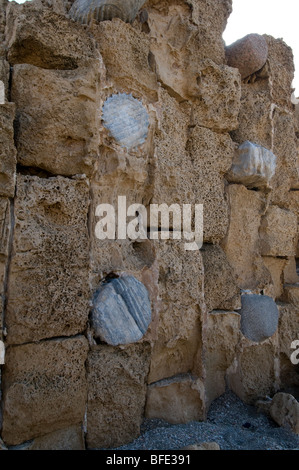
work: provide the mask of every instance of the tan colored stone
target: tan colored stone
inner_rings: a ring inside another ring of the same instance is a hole
[[[264,289],[264,294],[274,298],[275,299],[279,299],[283,292],[284,276],[284,269],[288,260],[268,256],[263,257],[263,261],[266,267],[270,273],[272,281],[271,284]]]
[[[10,447],[10,450],[37,450],[39,451],[44,450],[53,451],[70,450],[74,451],[79,450],[85,450],[85,445],[82,426],[77,425],[64,429],[58,430],[40,437],[38,437],[33,440],[21,445],[17,446]]]
[[[58,336],[69,336],[85,331],[89,312],[89,246],[87,224],[87,218],[89,199],[89,188],[86,180],[59,177],[51,178],[39,178],[35,176],[25,176],[19,175],[17,186],[17,196],[15,200],[15,225],[13,245],[13,254],[10,266],[6,322],[8,332],[7,341],[11,344],[18,344]]]
[[[6,353],[6,363],[3,378],[3,417],[2,438],[7,445],[16,445],[39,436],[83,422],[87,390],[84,364],[87,356],[88,345],[85,337],[80,336],[70,339],[57,339],[40,343],[9,347]]]
[[[276,393],[273,398],[270,409],[270,414],[274,421],[281,426],[291,429],[294,433],[299,434],[299,403],[291,394],[285,393]]]
[[[98,63],[94,61],[84,67],[80,67],[74,70],[47,70],[27,64],[15,66],[12,87],[12,99],[17,105],[17,123],[16,142],[18,153],[18,163],[25,166],[39,168],[54,174],[71,175],[91,173],[97,156],[99,143],[99,117],[97,95]]]
[[[88,355],[87,369],[88,391],[87,418],[87,445],[89,449],[116,447],[129,442],[138,437],[142,420],[146,394],[146,386],[145,382],[148,371],[150,355],[150,344],[137,344],[121,348],[102,346],[94,348]]]
[[[206,404],[208,408],[214,400],[224,393],[226,389],[226,372],[233,362],[236,355],[238,344],[241,338],[240,325],[240,316],[237,312],[215,311],[209,313],[207,317],[206,331],[204,349],[204,356],[206,375],[205,383],[206,397]]]
[[[21,5],[10,4],[7,11],[7,18],[6,37],[8,52],[8,59],[11,64],[29,64],[46,69],[72,70],[83,64],[90,59],[98,55],[94,41],[87,31],[74,22],[70,21],[64,16],[43,5],[42,2],[26,2]]]
[[[287,303],[279,303],[278,306],[280,314],[279,315],[279,327],[278,331],[279,339],[279,346],[280,352],[284,353],[288,358],[290,363],[290,357],[293,351],[291,347],[292,342],[298,339],[299,323],[299,310],[297,306],[293,304]]]
[[[203,265],[200,251],[185,251],[183,242],[179,240],[156,241],[157,262],[159,267],[158,290],[158,321],[156,329],[155,342],[153,347],[148,383],[155,382],[162,379],[193,370],[196,355],[201,342],[201,323],[204,310],[203,295]]]
[[[150,51],[150,46],[149,37],[143,33],[140,33],[130,25],[117,18],[110,21],[106,21],[92,25],[92,32],[97,41],[98,48],[103,58],[107,72],[107,79],[117,87],[119,91],[131,93],[137,98],[146,97],[152,102],[157,100],[157,81],[155,73],[151,70],[148,59]]]
[[[182,448],[182,450],[208,450],[210,451],[221,450],[219,444],[215,442],[201,442],[201,443],[190,445],[186,447]]]
[[[261,252],[263,256],[292,256],[295,254],[297,239],[297,217],[293,212],[280,208],[277,206],[270,206],[261,220],[261,224],[259,233],[260,235],[260,240]]]
[[[296,271],[296,261],[295,257],[289,257],[286,262],[286,263],[283,274],[283,279],[284,283],[289,284],[291,284],[299,282],[299,277]]]
[[[262,397],[271,395],[275,390],[275,347],[272,341],[267,341],[258,345],[248,343],[245,347],[241,348],[236,360],[227,373],[227,382],[230,389],[246,403],[252,404]]]
[[[203,386],[200,380],[189,375],[178,376],[155,383],[148,386],[145,413],[145,417],[151,419],[157,418],[162,419],[172,424],[186,423],[190,421],[200,421],[205,419],[204,391]]]
[[[9,92],[9,86],[10,70],[10,66],[8,62],[3,58],[0,57],[0,79],[3,83],[4,93],[4,97],[3,104],[7,100]]]
[[[284,301],[293,305],[298,309],[299,309],[299,283],[297,284],[285,284],[284,287],[283,299]]]
[[[242,185],[234,185],[228,186],[228,194],[230,206],[230,222],[227,234],[221,245],[227,257],[230,264],[233,268],[237,279],[238,286],[243,289],[250,289],[263,288],[271,281],[270,274],[263,264],[262,259],[259,253],[259,229],[261,217],[265,208],[265,200],[259,192],[248,190]]]
[[[13,197],[15,192],[16,152],[14,141],[14,129],[13,124],[15,116],[15,105],[12,103],[8,103],[0,105],[0,125],[1,129],[0,142],[0,196]]]
[[[206,305],[208,311],[215,310],[232,310],[241,308],[240,290],[237,286],[234,276],[233,270],[229,263],[225,254],[221,247],[217,245],[213,245],[205,244],[201,250],[204,264],[204,292]]]

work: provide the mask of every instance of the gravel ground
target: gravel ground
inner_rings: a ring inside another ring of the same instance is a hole
[[[227,392],[212,403],[206,422],[191,422],[186,424],[172,425],[162,420],[145,420],[141,429],[141,435],[131,443],[113,450],[179,450],[186,446],[201,442],[217,442],[222,450],[299,450],[299,436],[286,429],[278,427],[274,421],[265,414],[257,411],[255,407],[244,404],[240,399],[231,392]]]

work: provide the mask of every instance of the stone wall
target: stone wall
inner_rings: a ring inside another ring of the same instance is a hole
[[[228,388],[249,404],[280,390],[299,388],[298,368],[290,360],[292,341],[299,339],[299,279],[296,272],[296,261],[299,257],[298,238],[299,194],[298,164],[299,120],[291,100],[294,68],[291,49],[281,40],[266,36],[259,38],[267,52],[264,63],[241,77],[237,61],[232,67],[222,36],[232,9],[232,0],[149,0],[143,3],[133,21],[116,18],[101,21],[95,16],[88,25],[73,16],[73,2],[37,0],[20,5],[0,0],[0,80],[4,83],[5,101],[0,106],[1,135],[0,186],[1,231],[0,274],[1,405],[0,422],[2,445],[13,449],[94,449],[120,446],[138,437],[143,418],[160,418],[172,423],[206,419],[211,402]],[[98,239],[96,232],[98,204],[118,205],[119,196],[126,196],[127,206],[158,204],[203,204],[203,245],[199,251],[185,251],[182,240]],[[234,53],[241,62],[254,43]],[[137,114],[137,122],[128,118]]]

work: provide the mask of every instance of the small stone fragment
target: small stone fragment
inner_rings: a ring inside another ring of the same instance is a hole
[[[281,426],[291,429],[294,433],[299,434],[299,403],[291,394],[283,393],[276,393],[273,398],[270,409],[270,414],[272,418],[275,422]]]
[[[270,182],[275,173],[277,158],[271,151],[259,145],[253,143],[249,141],[245,141],[242,145],[240,145],[235,155],[232,166],[226,178],[231,182],[244,184],[248,188],[256,187],[257,188],[267,188],[270,186]]]
[[[127,275],[119,278],[115,278],[102,285],[96,293],[94,299],[94,307],[92,313],[92,325],[94,329],[95,337],[111,345],[128,344],[134,343],[141,339],[146,332],[151,321],[151,305],[147,289],[143,284],[131,275]]]
[[[270,297],[264,295],[246,294],[241,297],[242,307],[240,311],[241,317],[241,330],[245,337],[255,342],[260,342],[272,336],[277,329],[278,325],[279,312],[275,301]]]
[[[132,22],[135,18],[139,10],[145,2],[145,0],[75,0],[69,13],[71,18],[84,24],[88,24],[94,18],[97,22],[111,20],[114,18],[119,18],[126,22]]]
[[[210,450],[212,451],[217,450],[221,450],[221,449],[218,443],[214,442],[203,442],[199,443],[187,446],[180,450]]]
[[[261,69],[266,63],[268,55],[268,46],[264,37],[258,34],[249,34],[230,45],[226,47],[226,54],[227,64],[231,67],[238,68],[243,79],[251,75]]]

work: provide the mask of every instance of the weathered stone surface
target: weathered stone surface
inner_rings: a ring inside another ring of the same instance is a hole
[[[182,448],[182,450],[208,450],[210,451],[221,450],[221,449],[218,443],[214,442],[201,442],[201,443],[189,445],[189,446]]]
[[[259,229],[261,217],[265,209],[265,200],[261,194],[257,192],[249,190],[242,185],[231,184],[228,188],[228,192],[230,207],[230,219],[229,228],[226,236],[221,245],[225,252],[229,262],[233,268],[237,279],[238,286],[243,289],[253,289],[265,287],[271,280],[269,272],[265,267],[259,252]]]
[[[15,200],[15,225],[13,245],[13,254],[10,266],[6,320],[8,332],[7,340],[11,345],[58,336],[69,336],[84,331],[88,320],[90,291],[89,286],[89,251],[87,221],[89,198],[89,189],[87,181],[83,179],[69,179],[61,177],[47,178],[19,175],[17,185],[17,196]]]
[[[2,94],[3,99],[3,103],[5,103],[5,102],[8,97],[9,87],[10,67],[9,63],[3,58],[2,59],[0,55],[0,79],[3,83],[3,96]]]
[[[111,345],[128,344],[139,341],[145,334],[151,321],[151,305],[147,289],[142,283],[132,276],[128,275],[124,275],[119,278],[113,279],[102,285],[95,294],[91,319],[91,323],[94,330],[95,337]]]
[[[60,450],[85,450],[84,436],[82,426],[76,425],[50,433],[18,446],[14,446],[10,447],[10,450],[39,450],[37,451],[46,450],[51,451]]]
[[[282,295],[284,301],[293,305],[299,309],[299,284],[285,284],[284,286],[284,290],[283,297]]]
[[[122,349],[104,346],[92,350],[88,356],[87,369],[88,391],[87,420],[88,425],[87,432],[87,448],[100,448],[115,447],[130,442],[139,436],[146,396],[146,377],[148,373],[150,354],[150,344],[144,344],[131,345]]]
[[[9,4],[7,15],[6,37],[8,52],[8,59],[11,64],[31,64],[46,69],[53,69],[72,70],[85,63],[90,59],[98,56],[94,41],[86,31],[75,23],[70,21],[64,16],[41,4],[40,5],[36,2],[25,2],[23,5]]]
[[[188,375],[178,376],[148,385],[145,412],[145,416],[150,419],[158,418],[173,424],[185,423],[191,421],[196,421],[205,419],[204,389],[201,380],[195,377]]]
[[[86,360],[88,347],[87,340],[82,336],[75,337],[77,338],[53,340],[35,344],[29,344],[7,348],[6,363],[3,375],[3,417],[2,438],[7,445],[16,445],[39,436],[82,422],[84,417],[87,390],[84,364]]]
[[[132,22],[135,18],[139,10],[145,2],[147,0],[75,0],[69,12],[69,14],[73,19],[82,23],[87,24],[93,20],[102,21],[112,20],[114,18],[119,18],[126,22]]]
[[[102,118],[104,122],[104,126],[108,129],[111,134],[120,145],[128,149],[133,149],[143,144],[146,139],[148,134],[149,118],[148,114],[143,104],[131,95],[122,93],[110,96],[105,102],[103,108],[103,113]]]
[[[261,219],[260,234],[260,243],[262,256],[292,256],[295,254],[297,239],[297,216],[292,212],[277,206],[270,206],[266,213]]]
[[[97,91],[98,65],[95,61],[88,66],[71,70],[47,70],[27,64],[15,66],[12,87],[12,100],[16,103],[17,111],[16,120],[17,124],[16,137],[16,142],[18,153],[18,163],[25,166],[29,166],[42,169],[54,174],[68,175],[89,174],[93,171],[93,165],[98,152],[99,138],[99,113],[97,107]]]
[[[298,274],[296,270],[296,260],[294,256],[288,258],[285,263],[285,267],[283,273],[283,282],[287,284],[297,283],[299,282],[299,278]]]
[[[261,342],[270,337],[273,336],[277,329],[278,325],[279,312],[275,301],[271,298],[265,295],[258,295],[246,294],[241,297],[242,303],[242,307],[240,311],[241,317],[241,331],[246,337],[255,342]]]
[[[112,21],[104,21],[97,25],[90,26],[95,38],[107,72],[107,79],[116,87],[118,91],[130,93],[136,98],[140,98],[147,99],[151,102],[157,102],[157,89],[158,87],[156,74],[151,69],[148,58],[150,51],[150,41],[148,35],[140,34],[132,25],[125,23],[119,19],[115,19]]]
[[[233,362],[236,354],[238,344],[241,338],[240,325],[241,316],[238,313],[225,311],[216,310],[209,313],[207,317],[204,351],[204,356],[206,375],[205,381],[206,401],[207,408],[217,398],[225,392],[226,388],[226,372]]]
[[[240,289],[238,287],[234,278],[234,273],[232,268],[229,263],[225,254],[221,247],[217,245],[213,245],[205,244],[201,250],[203,258],[204,268],[204,293],[206,306],[208,311],[215,310],[230,310],[239,309],[241,305]]]
[[[5,363],[5,346],[3,342],[3,341],[0,340],[0,365],[6,364]]]
[[[288,363],[291,364],[290,358],[293,351],[291,345],[294,340],[298,339],[299,323],[299,308],[293,303],[282,303],[282,302],[278,304],[279,312],[279,348],[280,352],[284,354],[288,358]],[[294,365],[291,366],[294,368]]]
[[[178,240],[156,241],[156,252],[158,271],[158,300],[156,308],[158,312],[158,320],[155,330],[155,342],[153,346],[148,383],[156,382],[165,378],[188,372],[195,367],[202,368],[201,358],[197,356],[202,339],[201,323],[204,312],[203,285],[204,272],[202,258],[200,251],[185,251],[182,241]]]
[[[15,189],[16,155],[16,151],[14,143],[14,129],[13,124],[15,116],[15,105],[12,103],[8,103],[0,105],[0,125],[1,129],[0,142],[0,196],[14,197]]]
[[[276,300],[280,298],[283,292],[284,276],[284,269],[286,265],[287,260],[281,258],[269,257],[263,257],[263,261],[271,276],[272,281],[271,284],[264,289],[264,294],[269,296]]]
[[[276,156],[269,150],[265,148],[248,141],[246,141],[240,145],[235,155],[231,169],[226,176],[227,176],[228,181],[242,184],[249,188],[266,188],[270,187],[271,180],[275,173],[276,167]]]
[[[273,398],[270,409],[270,414],[273,420],[278,424],[289,429],[295,433],[299,435],[299,403],[291,394],[285,393],[276,393]]]
[[[277,373],[275,369],[275,347],[269,339],[262,344],[245,344],[239,348],[237,358],[227,372],[227,383],[229,388],[246,403],[253,404],[261,397],[270,396],[276,391],[275,388],[276,386],[275,377]]]
[[[6,198],[0,198],[0,231],[1,235],[0,244],[0,298],[1,302],[0,307],[0,340],[3,339],[2,336],[4,327],[3,323],[4,317],[4,308],[5,302],[6,286],[8,267],[7,265],[9,257],[10,236],[11,232],[11,202]]]
[[[238,68],[242,79],[246,78],[261,69],[266,63],[268,56],[268,47],[266,39],[262,36],[258,34],[248,34],[248,35],[240,39],[234,43],[225,48],[227,62],[230,67]]]
[[[230,131],[235,129],[239,126],[238,117],[240,108],[241,86],[239,73],[235,69],[222,65],[218,65],[209,59],[205,59],[198,64],[198,75],[196,79],[196,87],[193,92],[194,96],[193,100],[194,104],[192,110],[194,124],[212,129],[218,131]]]
[[[3,82],[1,80],[0,83],[0,105],[4,104],[5,102],[5,87]]]

